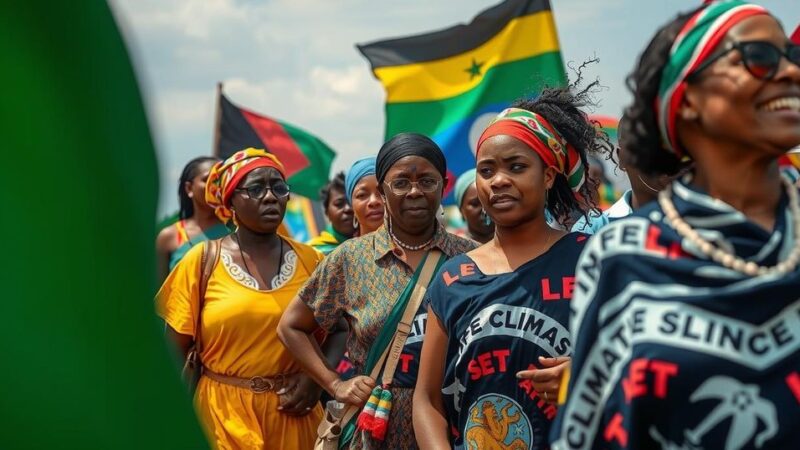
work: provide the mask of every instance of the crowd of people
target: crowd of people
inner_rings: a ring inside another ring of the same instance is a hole
[[[533,98],[522,98],[497,115],[478,138],[475,167],[454,181],[454,199],[466,226],[456,235],[438,219],[447,183],[447,161],[438,145],[424,134],[400,133],[329,181],[320,194],[329,227],[305,245],[280,231],[290,190],[282,162],[262,149],[244,149],[223,161],[199,157],[188,164],[179,182],[180,220],[160,233],[157,243],[162,284],[155,307],[183,361],[199,360],[200,378],[187,382],[210,444],[218,449],[384,449],[798,448],[800,441],[800,202],[796,178],[786,177],[778,162],[800,142],[800,46],[789,41],[779,21],[762,7],[734,0],[705,4],[666,23],[647,44],[627,82],[634,96],[620,120],[618,146],[587,116],[594,84],[545,89]],[[630,190],[612,199],[599,160],[615,161],[630,181]]]

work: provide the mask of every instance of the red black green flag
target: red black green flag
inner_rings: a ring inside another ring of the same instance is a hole
[[[215,154],[223,158],[227,157],[238,151],[249,147],[262,148],[278,157],[285,166],[289,183],[293,192],[312,199],[318,199],[320,189],[328,180],[332,161],[336,153],[319,138],[293,125],[251,111],[234,104],[220,92],[219,97],[218,124]]]

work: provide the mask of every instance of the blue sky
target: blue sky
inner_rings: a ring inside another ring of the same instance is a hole
[[[339,153],[333,169],[344,169],[361,156],[375,153],[382,143],[384,122],[382,86],[372,76],[367,63],[353,46],[358,43],[431,31],[470,21],[478,12],[498,2],[469,0],[451,1],[410,0],[396,1],[372,0],[109,0],[132,52],[156,142],[161,170],[161,214],[177,208],[176,183],[184,163],[193,157],[210,153],[216,81],[224,81],[226,94],[233,101],[250,109],[296,124],[320,136]],[[679,13],[700,4],[701,0],[552,0],[564,59],[578,63],[595,56],[601,61],[590,68],[589,77],[597,77],[606,88],[598,93],[596,113],[618,116],[630,97],[623,84],[637,57],[657,27]],[[800,22],[800,1],[793,0],[760,1],[781,19],[790,33]]]

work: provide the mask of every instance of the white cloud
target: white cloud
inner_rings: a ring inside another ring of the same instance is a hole
[[[342,70],[316,66],[312,69],[310,75],[311,80],[314,85],[322,89],[329,88],[332,93],[343,95],[350,95],[358,93],[367,83],[372,81],[371,78],[362,66],[350,66]]]
[[[155,105],[156,126],[167,131],[189,131],[197,128],[199,124],[210,123],[213,116],[214,94],[206,90],[171,90],[156,96],[150,102]]]
[[[229,24],[244,21],[248,16],[247,7],[230,0],[147,0],[128,3],[121,0],[113,2],[123,8],[127,17],[131,21],[133,26],[142,30],[151,31],[162,29],[178,30],[185,36],[202,40],[208,40],[213,33]]]
[[[162,212],[176,207],[173,186],[183,163],[211,148],[215,85],[223,80],[230,99],[250,109],[296,124],[318,135],[339,152],[334,168],[343,169],[360,156],[376,152],[384,138],[384,92],[353,44],[435,30],[470,21],[474,15],[501,0],[468,0],[441,2],[410,0],[399,2],[357,0],[109,0],[133,53],[162,164]],[[565,61],[582,61],[597,54],[602,61],[587,76],[598,76],[610,89],[600,94],[598,113],[618,115],[629,96],[623,86],[624,76],[632,69],[636,56],[657,27],[680,10],[694,8],[701,0],[658,2],[635,0],[552,0]],[[776,0],[765,3],[793,29],[800,19],[795,0]]]
[[[315,66],[302,76],[294,78],[275,78],[259,80],[250,80],[242,78],[227,79],[224,84],[226,95],[240,105],[258,112],[288,120],[295,118],[301,125],[305,121],[309,126],[319,120],[327,120],[359,113],[364,108],[354,107],[369,102],[382,101],[378,98],[381,92],[380,88],[376,89],[369,73],[359,66],[350,66],[340,69],[322,66]]]

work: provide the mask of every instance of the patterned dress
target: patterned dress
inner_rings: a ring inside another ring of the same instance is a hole
[[[374,233],[346,241],[324,259],[298,295],[314,312],[316,320],[323,329],[331,330],[339,318],[344,316],[348,322],[351,330],[346,349],[358,373],[362,373],[368,353],[398,297],[412,278],[414,272],[397,256],[402,254],[402,250],[394,246],[384,226]],[[370,442],[368,447],[397,450],[417,448],[413,432],[411,411],[413,394],[427,313],[421,308],[414,321],[414,326],[401,355],[392,389],[394,400],[387,436],[383,443]],[[433,246],[441,250],[447,258],[469,251],[477,245],[473,242],[450,234],[441,229],[434,235]],[[356,449],[365,448],[360,436],[356,435],[350,448]]]

